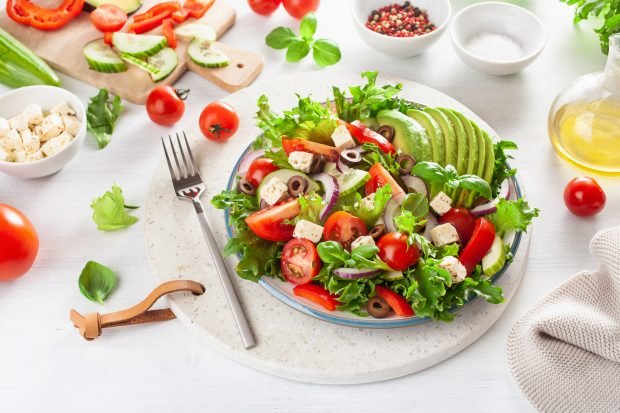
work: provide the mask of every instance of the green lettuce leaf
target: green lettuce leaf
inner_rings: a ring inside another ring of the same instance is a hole
[[[87,108],[87,130],[97,141],[100,150],[107,146],[111,139],[115,126],[117,120],[124,108],[122,104],[119,96],[115,96],[111,101],[109,98],[109,92],[105,89],[100,89],[97,95],[91,98]]]
[[[126,228],[137,222],[138,218],[127,213],[126,209],[134,209],[125,205],[125,200],[120,187],[114,184],[109,192],[108,191],[100,197],[93,200],[90,206],[93,211],[92,218],[100,231],[112,231]]]
[[[378,219],[384,211],[386,205],[391,197],[391,189],[390,185],[381,186],[374,194],[373,201],[373,207],[369,208],[365,202],[361,202],[362,196],[358,193],[356,193],[357,197],[357,201],[351,206],[343,206],[342,210],[349,212],[363,220],[368,227],[370,228],[374,226]]]
[[[494,166],[494,170],[491,181],[491,198],[497,197],[500,191],[501,186],[504,181],[510,177],[516,174],[516,169],[510,168],[507,164],[508,159],[512,159],[512,157],[506,154],[506,150],[514,150],[518,149],[517,145],[513,141],[502,140],[494,144],[494,153],[495,159]]]
[[[536,208],[531,208],[528,203],[524,198],[522,198],[515,201],[502,199],[498,202],[496,212],[487,217],[494,225],[497,233],[502,236],[508,231],[526,231],[528,226],[531,224],[533,219],[539,215],[539,210]]]

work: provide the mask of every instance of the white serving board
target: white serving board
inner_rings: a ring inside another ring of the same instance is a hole
[[[265,372],[290,379],[315,383],[348,384],[374,382],[404,376],[434,365],[459,352],[480,337],[500,316],[518,288],[525,270],[531,232],[522,237],[521,244],[512,264],[497,283],[503,287],[506,301],[499,305],[491,305],[480,299],[472,301],[459,311],[457,319],[451,324],[429,322],[418,326],[383,330],[348,327],[328,323],[297,311],[282,303],[257,284],[234,277],[233,281],[256,336],[258,345],[249,351],[244,349],[192,206],[189,202],[180,201],[174,196],[168,170],[163,157],[153,177],[146,203],[145,236],[147,255],[156,283],[178,278],[193,279],[204,284],[206,292],[203,296],[177,295],[169,299],[172,308],[180,321],[208,344],[234,359]],[[193,123],[186,129],[209,193],[204,197],[205,205],[212,195],[224,188],[238,157],[259,132],[254,124],[255,104],[260,94],[267,94],[274,109],[281,110],[289,108],[297,102],[294,92],[323,100],[329,96],[332,85],[344,86],[360,83],[359,74],[320,71],[279,78],[277,82],[262,82],[223,99],[235,107],[241,119],[240,129],[229,142],[222,144],[206,141]],[[405,85],[401,96],[427,105],[451,107],[474,119],[481,127],[492,133],[492,129],[471,111],[455,100],[438,91],[414,82],[383,77],[380,82],[401,82]],[[223,248],[227,238],[223,212],[208,206],[207,214],[219,243]],[[235,257],[228,260],[230,272],[234,275]]]

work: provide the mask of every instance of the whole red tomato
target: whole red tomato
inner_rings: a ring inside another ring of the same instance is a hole
[[[390,232],[381,237],[377,243],[377,247],[379,248],[379,257],[391,268],[397,271],[402,271],[415,264],[418,262],[420,256],[420,252],[416,245],[408,245],[407,238],[408,238],[405,234],[396,232]]]
[[[251,9],[256,13],[261,15],[268,16],[272,14],[279,6],[282,0],[248,0],[248,3]]]
[[[465,208],[451,208],[448,212],[441,216],[439,220],[441,224],[448,223],[455,227],[459,236],[462,246],[466,245],[469,241],[473,233],[477,217]]]
[[[37,232],[32,224],[24,214],[18,210],[10,206],[4,204],[0,204],[0,281],[13,280],[25,274],[31,267],[38,253],[39,243]]]
[[[564,191],[564,201],[569,210],[574,214],[578,216],[586,217],[595,215],[603,209],[606,203],[606,196],[603,190],[597,182],[593,178],[587,177],[578,177],[570,180]]]
[[[235,134],[239,125],[239,118],[234,108],[229,104],[222,102],[213,102],[206,106],[201,115],[199,121],[200,128],[204,136],[209,139],[215,141],[225,141]]]
[[[258,187],[266,176],[271,173],[279,169],[273,162],[271,159],[265,158],[258,158],[251,163],[248,170],[246,174],[246,178],[249,182]]]
[[[302,19],[307,13],[316,11],[318,8],[321,0],[283,0],[283,4],[288,14],[297,19]]]
[[[174,124],[183,116],[185,109],[184,101],[189,93],[189,89],[175,89],[171,86],[159,86],[151,91],[147,99],[146,105],[147,113],[151,120],[159,125],[170,126]]]

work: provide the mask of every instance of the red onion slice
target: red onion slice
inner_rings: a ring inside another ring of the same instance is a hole
[[[325,205],[321,211],[320,218],[322,221],[326,219],[329,214],[336,204],[339,197],[339,185],[336,178],[326,173],[320,173],[310,176],[315,180],[319,182],[323,185],[324,192],[323,199]]]
[[[381,273],[381,270],[375,269],[367,269],[345,268],[338,268],[333,271],[337,276],[343,279],[349,279],[353,280],[357,279],[373,277]]]
[[[496,206],[499,202],[500,199],[509,199],[511,193],[509,181],[505,179],[501,185],[498,197],[493,200],[483,204],[475,207],[471,211],[474,215],[479,216],[487,215],[496,212]]]
[[[428,213],[425,218],[427,220],[424,231],[423,236],[427,239],[432,242],[431,234],[431,230],[437,226],[439,225],[439,223],[437,219],[433,213]]]
[[[241,176],[245,176],[252,162],[257,159],[261,157],[265,154],[265,150],[261,149],[259,150],[251,151],[245,155],[245,156],[241,161],[237,170],[237,174]]]
[[[507,179],[502,182],[499,193],[499,197],[508,200],[511,194],[510,185],[509,180]]]
[[[384,223],[386,227],[386,232],[393,232],[398,231],[394,222],[394,218],[398,215],[400,215],[400,209],[405,196],[403,193],[399,193],[399,194],[392,196],[388,202],[385,208],[383,216]]]
[[[337,162],[336,164],[336,168],[338,171],[339,172],[344,174],[344,173],[348,172],[351,168],[345,164],[344,163],[341,157],[339,157]]]
[[[413,192],[422,194],[427,197],[428,191],[427,187],[425,183],[421,178],[414,176],[406,175],[401,177],[402,180],[406,187],[408,191],[413,191]]]

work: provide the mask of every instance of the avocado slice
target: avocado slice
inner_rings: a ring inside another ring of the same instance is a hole
[[[492,139],[485,130],[482,131],[486,149],[485,152],[486,157],[485,162],[485,168],[484,173],[482,177],[490,184],[492,180],[495,167],[495,162],[494,147]]]
[[[466,165],[463,172],[458,171],[460,175],[467,174],[476,174],[478,167],[478,143],[475,131],[469,119],[461,113],[457,111],[448,109],[451,113],[452,112],[464,129],[466,138],[467,154],[464,162]],[[455,206],[459,206],[463,205],[467,199],[467,192],[457,188],[453,197],[455,201]]]
[[[128,14],[132,13],[139,9],[142,4],[142,0],[85,0],[85,5],[84,10],[88,12],[92,11],[103,4],[112,4],[118,6]]]
[[[456,148],[457,155],[456,156],[456,165],[454,165],[460,175],[465,174],[467,169],[468,147],[468,140],[466,132],[463,125],[455,114],[450,109],[440,108],[436,108],[439,112],[446,116],[452,126],[455,133],[457,143]]]
[[[412,109],[407,112],[408,116],[418,121],[426,130],[430,140],[433,154],[433,161],[443,166],[445,165],[446,151],[444,139],[443,135],[443,131],[439,125],[432,116],[427,113],[417,109]],[[442,190],[443,185],[439,183],[432,183],[430,190],[430,197],[431,199]]]
[[[456,133],[452,124],[445,114],[435,108],[427,107],[423,110],[433,117],[442,130],[443,138],[444,136],[445,156],[442,166],[453,165],[456,169],[458,144]]]
[[[486,144],[484,138],[482,129],[472,120],[469,120],[475,132],[476,137],[477,141],[478,151],[478,162],[477,169],[474,174],[484,179],[484,175],[486,164]],[[467,198],[462,198],[465,206],[468,207],[472,205],[477,198],[478,194],[474,192],[470,192]]]
[[[425,129],[419,122],[396,110],[382,110],[377,115],[377,120],[380,125],[386,125],[394,128],[394,137],[393,144],[397,149],[401,149],[405,153],[412,155],[416,161],[433,161],[432,145]]]

